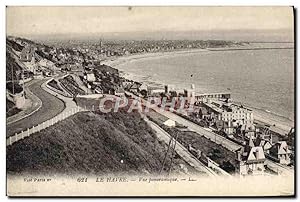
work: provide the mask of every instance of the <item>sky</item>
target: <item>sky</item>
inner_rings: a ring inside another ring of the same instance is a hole
[[[257,30],[264,29],[268,30],[285,29],[293,31],[293,11],[292,7],[16,7],[8,6],[6,10],[6,27],[8,35],[22,36],[27,35],[71,34],[86,34],[99,33],[122,32],[149,32],[172,31],[178,32],[183,31],[202,31],[225,30]]]

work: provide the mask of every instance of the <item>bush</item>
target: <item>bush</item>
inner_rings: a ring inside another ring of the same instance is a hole
[[[23,91],[22,85],[21,87],[18,83],[8,82],[6,85],[6,87],[10,92],[15,94],[20,93]]]

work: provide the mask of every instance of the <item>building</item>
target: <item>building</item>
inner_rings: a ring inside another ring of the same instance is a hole
[[[174,120],[168,119],[168,120],[164,122],[164,126],[165,125],[169,127],[175,127],[176,126],[176,122]]]
[[[291,153],[286,142],[287,141],[279,141],[270,148],[270,153],[269,151],[270,156],[278,160],[280,164],[284,164],[286,165],[291,163],[291,158],[290,160]]]
[[[206,102],[210,99],[220,100],[221,99],[225,99],[223,100],[229,99],[231,98],[231,94],[226,92],[222,93],[206,93],[196,94],[195,96],[195,100],[198,102]]]
[[[94,73],[87,73],[84,77],[87,81],[88,82],[95,82],[96,81],[96,77],[95,77]]]
[[[270,141],[262,139],[259,137],[254,141],[254,145],[257,146],[259,146],[263,148],[265,154],[269,154],[269,150],[271,149],[272,145],[270,142]]]
[[[122,88],[124,87],[118,86],[115,91],[114,94],[115,95],[121,97],[125,96],[125,90]]]
[[[236,131],[236,127],[233,126],[231,122],[223,122],[225,121],[222,122],[220,127],[222,127],[224,132],[228,135],[231,135],[235,133]]]
[[[164,88],[165,88],[165,92],[166,94],[170,92],[170,91],[174,91],[175,89],[173,85],[165,85]]]
[[[94,93],[97,94],[103,94],[103,90],[101,86],[99,85],[97,85],[94,90]]]
[[[265,167],[264,169],[265,155],[262,147],[258,146],[256,146],[252,147],[248,145],[242,148],[237,151],[237,159],[239,162],[239,171],[240,175],[260,175],[264,173]]]
[[[238,105],[231,103],[221,101],[213,100],[208,101],[210,102],[206,102],[202,103],[202,105],[207,111],[205,116],[209,118],[212,122],[222,121],[223,122],[223,126],[224,132],[228,135],[234,133],[236,129],[240,127],[243,133],[248,133],[249,137],[253,132],[255,135],[255,128],[253,128],[253,123],[254,121],[253,114],[252,110],[249,109],[242,106],[243,105]]]
[[[141,83],[143,84],[139,87],[139,91],[141,95],[142,94],[145,98],[148,94],[148,87],[145,83]]]
[[[18,84],[10,82],[8,84],[7,82],[6,97],[7,99],[12,102],[16,105],[16,108],[21,109],[25,104],[25,97],[23,88]]]
[[[222,114],[223,110],[220,107],[222,106],[218,103],[214,102],[210,103],[207,102],[202,104],[203,108],[205,108],[207,111],[208,116],[206,116],[212,120],[222,120]]]
[[[27,46],[23,48],[20,54],[20,60],[24,62],[31,62],[34,56],[35,51],[34,47],[30,46]]]
[[[124,89],[129,90],[129,89],[134,82],[134,81],[126,79],[124,80],[122,80],[122,85]]]
[[[137,82],[133,82],[131,83],[128,85],[127,85],[126,89],[135,94],[139,93],[140,86],[143,85],[141,83]]]
[[[148,88],[148,94],[149,96],[158,97],[162,94],[165,94],[165,89],[163,88],[152,87],[148,86],[147,90]]]
[[[283,135],[280,135],[280,134],[273,131],[271,126],[266,124],[262,125],[263,124],[256,124],[257,131],[257,135],[259,135],[262,139],[267,140],[272,144],[274,144],[278,142],[279,140],[280,142],[280,137]],[[273,128],[275,128],[274,126]]]
[[[241,134],[245,137],[249,139],[251,138],[255,138],[259,137],[257,135],[257,131],[255,126],[252,122],[252,124],[247,123],[249,124],[245,124],[241,125],[240,130]]]
[[[195,102],[195,85],[193,84],[191,84],[191,88],[189,89],[184,89],[184,97],[187,98],[189,104],[194,104]]]
[[[232,104],[226,103],[227,104],[223,104],[222,107],[223,110],[221,115],[221,119],[226,122],[236,122],[233,124],[240,125],[253,125],[254,117],[253,119],[253,114],[252,110],[249,109],[244,107],[241,105]]]
[[[207,108],[203,107],[200,107],[199,110],[199,118],[204,119],[209,119],[210,118],[210,114],[208,112]]]
[[[51,68],[51,69],[55,68],[55,67],[54,63],[48,60],[43,58],[44,59],[42,59],[38,62],[41,67],[47,68]]]

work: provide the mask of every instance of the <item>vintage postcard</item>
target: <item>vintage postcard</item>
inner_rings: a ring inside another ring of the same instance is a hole
[[[7,196],[11,197],[36,196],[58,197],[63,196],[109,197],[132,196],[152,196],[243,197],[295,196],[295,78],[294,7],[204,7],[188,6],[184,7],[94,6],[6,6],[6,133]]]

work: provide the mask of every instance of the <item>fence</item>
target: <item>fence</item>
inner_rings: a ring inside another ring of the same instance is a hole
[[[64,120],[65,119],[70,116],[82,111],[87,111],[85,107],[85,109],[77,106],[78,107],[65,111],[64,111],[58,115],[48,120],[30,128],[26,128],[28,129],[20,132],[21,133],[16,133],[15,135],[11,136],[6,139],[6,145],[8,146],[27,137],[28,137],[33,134],[49,127],[52,126],[60,121]]]

